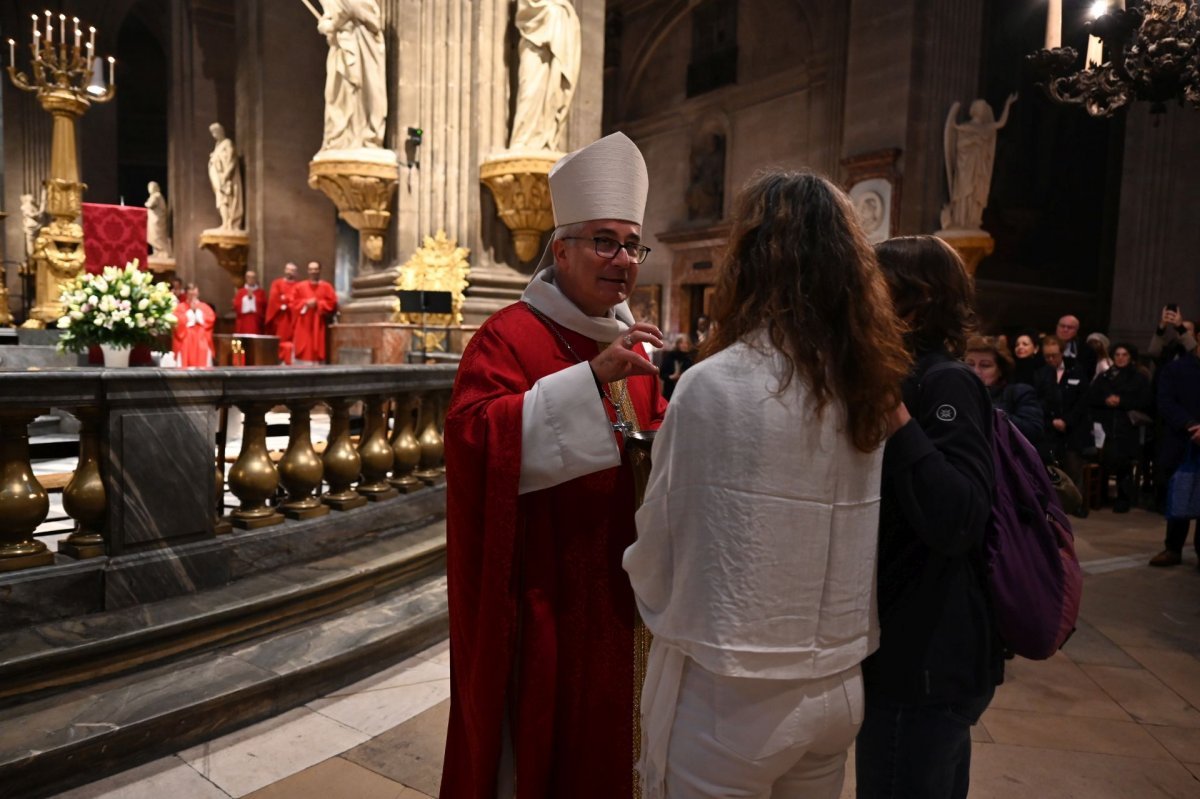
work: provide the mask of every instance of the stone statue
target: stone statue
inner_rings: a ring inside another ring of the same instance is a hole
[[[322,0],[323,14],[318,23],[318,31],[325,36],[329,46],[325,90],[325,119],[322,150],[350,150],[382,147],[387,114],[385,49],[379,0]]]
[[[39,232],[44,225],[46,196],[43,189],[40,205],[35,201],[34,194],[20,194],[20,206],[22,217],[22,226],[25,238],[25,254],[27,259],[32,257],[35,250],[36,240]]]
[[[164,258],[170,258],[172,254],[172,246],[168,223],[168,204],[157,182],[151,181],[148,185],[149,196],[145,204],[148,212],[147,217],[147,239],[152,251],[152,255]]]
[[[947,230],[980,230],[983,211],[987,204],[994,164],[997,133],[1006,124],[1010,108],[1017,98],[1015,93],[1008,96],[999,120],[995,120],[992,109],[985,100],[977,99],[970,106],[969,119],[961,124],[957,120],[961,103],[954,102],[946,119],[944,137],[945,160],[950,196],[950,200],[941,212],[941,226]]]
[[[244,213],[242,175],[238,155],[233,141],[226,137],[223,125],[214,122],[209,128],[216,143],[209,157],[208,168],[209,177],[216,199],[217,209],[221,219],[220,230],[242,230],[244,225]]]
[[[519,50],[519,84],[509,149],[556,150],[579,75],[581,60],[581,32],[579,19],[571,3],[566,0],[517,0],[515,24],[520,35]]]

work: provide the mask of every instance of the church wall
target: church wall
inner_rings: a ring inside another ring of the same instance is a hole
[[[246,226],[250,241],[248,267],[258,271],[263,285],[282,275],[285,262],[294,260],[302,269],[309,260],[321,261],[324,278],[333,282],[336,208],[324,194],[307,186],[308,162],[320,148],[323,132],[326,41],[316,30],[316,20],[301,2],[284,4],[260,0],[238,2],[237,28],[239,55],[236,144],[242,156],[245,173]],[[229,311],[233,287],[231,280],[215,298],[219,312]],[[211,274],[228,279],[206,252],[201,257],[212,261]]]
[[[197,281],[203,298],[219,307],[227,294],[232,294],[230,279],[221,272],[212,255],[198,250],[198,237],[203,230],[221,224],[207,172],[207,155],[214,147],[208,125],[220,121],[229,136],[239,143],[236,109],[236,77],[238,54],[235,44],[234,4],[228,0],[180,0],[175,4],[171,22],[171,86],[169,112],[169,201],[172,207],[174,244],[177,274],[186,282]]]
[[[692,24],[686,3],[616,4],[621,11],[620,64],[616,95],[605,98],[613,109],[611,129],[624,131],[639,144],[647,161],[651,186],[643,228],[643,241],[654,250],[640,270],[639,285],[662,285],[662,318],[667,327],[675,327],[677,297],[672,297],[673,250],[658,236],[712,224],[713,220],[690,220],[686,198],[692,178],[693,136],[719,130],[726,135],[723,217],[727,218],[738,190],[761,169],[772,167],[812,169],[836,178],[840,156],[847,14],[843,3],[789,3],[748,0],[739,4],[737,23],[738,63],[736,83],[688,98],[685,79],[691,58]]]

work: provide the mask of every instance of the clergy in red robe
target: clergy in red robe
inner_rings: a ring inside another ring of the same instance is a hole
[[[635,144],[619,133],[561,159],[549,176],[557,228],[542,264],[520,301],[494,314],[476,333],[463,354],[445,424],[447,484],[447,558],[452,668],[450,719],[440,796],[446,799],[512,797],[519,783],[521,799],[608,799],[631,797],[634,760],[635,605],[629,581],[621,572],[622,552],[635,540],[633,472],[624,449],[624,431],[658,428],[667,407],[644,345],[662,346],[660,330],[646,323],[635,324],[626,303],[647,250],[639,244],[647,183],[645,164]]]
[[[245,274],[244,285],[236,291],[233,300],[233,308],[235,315],[235,334],[260,334],[264,332],[267,301],[267,295],[258,284],[256,271],[248,270]]]
[[[182,368],[195,367],[209,367],[213,365],[214,350],[213,337],[216,315],[212,307],[200,300],[198,286],[190,283],[187,287],[187,299],[177,305],[175,311],[176,321],[173,334],[173,351],[177,366]]]
[[[280,359],[285,363],[292,363],[293,334],[292,321],[293,294],[298,278],[298,268],[295,263],[289,262],[285,266],[284,277],[275,279],[270,286],[265,322],[267,332],[278,337],[280,341]]]
[[[307,266],[308,280],[296,283],[292,293],[293,353],[295,362],[309,365],[325,363],[326,355],[326,330],[330,316],[338,309],[336,293],[331,284],[320,279],[321,267],[320,262],[312,261]]]

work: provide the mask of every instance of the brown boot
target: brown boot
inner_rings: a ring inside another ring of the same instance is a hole
[[[1150,566],[1159,567],[1166,567],[1179,565],[1182,561],[1181,553],[1165,549],[1148,561]]]

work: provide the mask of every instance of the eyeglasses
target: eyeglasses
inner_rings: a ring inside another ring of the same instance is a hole
[[[591,237],[563,236],[559,240],[579,240],[584,241],[591,240],[594,244],[595,252],[599,257],[607,259],[615,258],[620,250],[624,250],[631,261],[637,264],[643,263],[650,252],[651,248],[632,243],[624,244],[612,238],[603,236]]]

